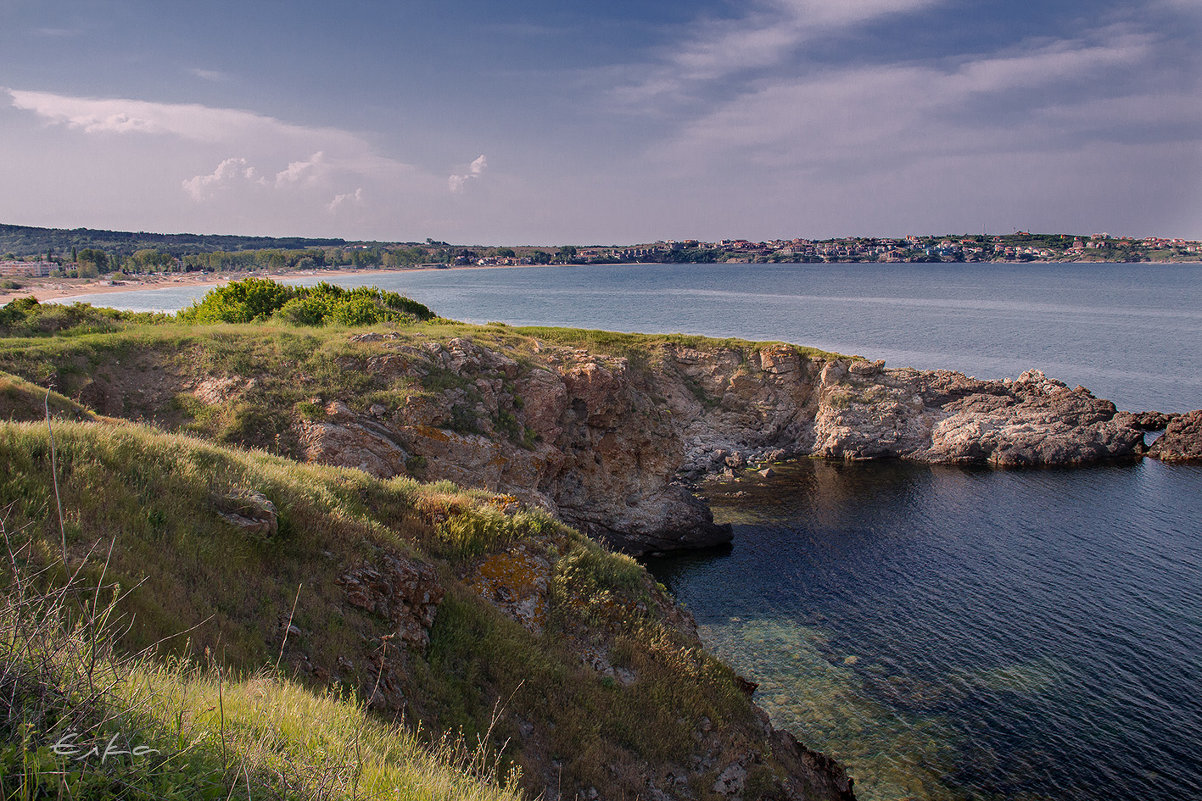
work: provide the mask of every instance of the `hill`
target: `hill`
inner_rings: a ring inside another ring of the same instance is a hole
[[[527,334],[437,320],[398,319],[366,329],[336,324],[315,328],[280,323],[194,323],[28,304],[1,319],[0,428],[0,507],[10,550],[7,673],[32,663],[16,635],[32,618],[22,593],[33,587],[65,601],[66,666],[39,674],[10,712],[7,761],[50,788],[70,765],[47,750],[70,721],[83,721],[92,740],[120,721],[127,736],[191,766],[183,779],[155,774],[176,797],[225,797],[241,782],[287,797],[362,797],[370,775],[376,787],[408,787],[401,797],[503,797],[513,789],[550,798],[849,798],[850,784],[837,766],[773,729],[748,695],[749,685],[703,651],[689,618],[634,560],[608,551],[543,510],[535,499],[417,479],[430,467],[413,458],[386,477],[373,477],[369,457],[387,459],[370,421],[356,424],[364,470],[323,465],[308,452],[303,431],[325,431],[342,404],[396,408],[445,392],[469,405],[487,391],[464,365],[429,368],[420,387],[394,373],[357,369],[418,350],[449,354],[448,342],[465,333],[509,345],[515,364],[535,341]],[[521,450],[527,432],[499,413],[482,418],[467,404],[430,438],[505,439]],[[93,638],[77,625],[119,586],[111,637]],[[82,692],[93,652],[103,657],[106,696]],[[132,756],[116,774],[90,766],[79,781],[134,782]],[[592,337],[634,355],[650,342]],[[417,764],[418,777],[400,780],[396,771]],[[503,784],[514,768],[522,777],[512,789]],[[53,440],[44,417],[47,402],[53,414]],[[45,381],[64,390],[46,400]]]
[[[327,247],[342,247],[348,243],[338,238],[264,237],[224,235],[170,234],[101,230],[84,228],[72,229],[60,229],[0,224],[0,254],[13,254],[18,257],[37,256],[50,252],[59,256],[70,255],[73,249],[93,248],[103,250],[120,257],[129,257],[140,250],[153,249],[178,257],[188,254],[270,249],[293,250]]]

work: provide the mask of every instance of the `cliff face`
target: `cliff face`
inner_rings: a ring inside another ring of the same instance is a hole
[[[525,331],[458,326],[450,334],[428,330],[310,335],[289,329],[141,332],[141,337],[20,344],[0,354],[0,367],[41,381],[49,363],[66,405],[76,400],[92,411],[203,433],[220,441],[263,447],[313,463],[359,468],[373,476],[442,479],[503,494],[489,500],[507,516],[523,502],[546,508],[586,533],[632,553],[699,547],[730,539],[688,487],[708,475],[784,458],[810,456],[841,459],[903,458],[920,462],[1009,466],[1061,465],[1140,456],[1143,434],[1108,402],[1031,371],[1012,381],[981,381],[946,371],[885,370],[882,363],[817,355],[789,345],[626,339],[606,351],[550,343]],[[607,629],[596,621],[647,603],[607,592],[584,593],[577,575],[595,557],[568,535],[530,535],[438,567],[412,561],[401,552],[350,554],[327,585],[344,606],[388,622],[388,637],[416,651],[435,646],[442,666],[464,663],[464,693],[478,680],[478,639],[454,636],[456,626],[480,628],[477,598],[498,609],[538,644],[508,661],[525,669],[540,650],[559,648],[607,689],[678,684],[679,664],[654,661],[657,643],[637,640],[616,621]],[[736,731],[708,716],[676,720],[686,703],[668,703],[658,727],[688,727],[681,741],[699,746],[686,764],[630,757],[628,773],[607,778],[580,768],[576,787],[654,788],[653,797],[712,797],[851,798],[851,782],[837,765],[771,728],[760,714]],[[353,651],[297,654],[296,667],[322,681],[357,667],[369,681],[368,700],[387,709],[420,702],[420,673],[385,660],[383,650]],[[543,697],[534,692],[528,708],[513,719],[533,784],[547,792],[560,786],[563,750],[551,746],[548,733],[569,727],[541,725]],[[639,587],[661,607],[655,616],[686,652],[698,645],[687,619],[640,572]],[[380,524],[394,526],[420,511],[427,528],[449,536],[446,504],[398,513],[392,501]],[[367,496],[392,492],[387,481],[354,489],[344,474],[333,474],[329,491],[348,492],[347,509]],[[447,631],[430,644],[435,606]],[[290,528],[307,518],[286,504]],[[325,541],[305,549],[328,560]],[[38,405],[26,403],[26,417],[40,417]],[[291,602],[295,576],[278,608]],[[38,400],[26,387],[17,396]]]
[[[704,350],[674,345],[659,346],[643,361],[539,344],[521,359],[462,337],[443,343],[404,345],[366,359],[363,366],[393,381],[402,378],[419,383],[438,373],[456,375],[460,383],[437,392],[410,395],[393,407],[375,406],[362,415],[340,401],[327,403],[325,420],[303,422],[301,437],[310,460],[361,467],[380,476],[409,471],[513,494],[549,507],[574,526],[623,550],[636,553],[713,545],[730,538],[682,483],[713,473],[784,458],[810,456],[845,459],[903,458],[920,462],[1008,466],[1072,465],[1140,456],[1143,435],[1118,419],[1113,404],[1032,371],[1015,380],[980,381],[949,371],[885,370],[882,364],[856,360],[812,358],[787,345]]]

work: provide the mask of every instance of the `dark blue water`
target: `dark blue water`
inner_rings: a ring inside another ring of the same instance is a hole
[[[713,496],[716,518],[736,524],[731,553],[660,560],[652,568],[695,615],[709,647],[761,685],[757,696],[776,722],[846,762],[864,798],[1202,799],[1202,470],[1150,462],[1137,467],[1015,472],[805,463],[758,484],[741,483]]]
[[[863,799],[1196,799],[1202,791],[1202,468],[1146,462],[1137,466],[1014,472],[806,462],[758,484],[745,482],[713,493],[716,516],[735,525],[735,544],[728,554],[681,557],[656,563],[654,569],[696,616],[708,646],[761,686],[756,696],[777,722],[847,763]],[[917,367],[959,369],[979,377],[1015,376],[1031,366],[1116,401],[1121,408],[1179,411],[1202,407],[1202,268],[1186,265],[989,265],[704,265],[437,271],[346,277],[339,284],[373,284],[403,292],[454,319],[780,339]],[[96,302],[136,308],[178,309],[202,290],[98,296]]]

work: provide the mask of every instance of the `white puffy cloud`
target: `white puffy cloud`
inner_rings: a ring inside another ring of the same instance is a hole
[[[483,173],[487,166],[486,156],[482,154],[470,163],[468,168],[468,172],[461,174],[453,174],[449,177],[448,182],[450,191],[454,193],[462,192],[468,181],[478,179]]]
[[[93,225],[141,230],[195,230],[404,238],[435,233],[424,223],[447,198],[445,173],[425,171],[382,152],[362,135],[342,129],[301,125],[248,111],[192,104],[72,97],[53,93],[0,88],[0,119],[8,158],[0,167],[0,181],[37,190],[37,220],[46,224]],[[25,191],[23,205],[0,198],[0,217],[29,219],[35,192]],[[53,191],[38,189],[38,172],[54,176]],[[482,161],[466,171],[473,176],[484,170]]]
[[[199,202],[210,198],[219,188],[245,181],[259,185],[266,185],[265,179],[258,175],[257,170],[244,158],[237,157],[224,159],[211,174],[197,175],[182,182],[183,188],[193,199]]]
[[[314,153],[306,159],[294,161],[288,164],[287,168],[277,173],[275,181],[277,186],[300,183],[306,183],[311,184],[316,182],[327,173],[331,166],[326,159],[324,152],[320,151]]]

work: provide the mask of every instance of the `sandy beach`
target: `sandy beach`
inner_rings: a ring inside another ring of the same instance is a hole
[[[35,297],[39,302],[68,300],[80,296],[142,290],[151,290],[187,286],[216,286],[249,277],[264,277],[277,280],[309,276],[335,275],[345,273],[363,275],[398,272],[394,270],[381,269],[361,270],[312,270],[269,274],[261,272],[197,273],[134,275],[113,279],[107,278],[97,279],[42,278],[20,279],[23,288],[0,290],[0,306],[21,297]]]

